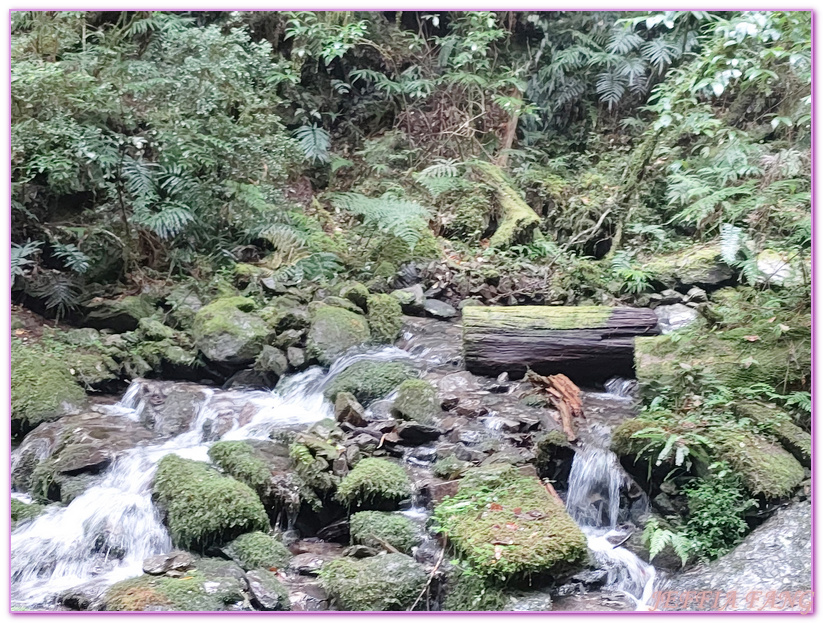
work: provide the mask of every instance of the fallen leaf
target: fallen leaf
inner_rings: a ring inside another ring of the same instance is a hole
[[[515,515],[520,515],[522,512],[522,508],[519,507],[515,508],[514,511],[513,511]]]
[[[771,323],[775,321],[776,320],[776,316],[773,316],[773,317],[767,320],[767,322]]]
[[[506,528],[512,530],[516,530],[519,528],[518,524],[514,523],[507,523],[506,526]]]
[[[750,342],[755,342],[760,340],[760,337],[756,335],[748,335],[743,337]]]
[[[504,508],[498,503],[491,503],[490,508],[490,510],[497,511],[501,510]]]

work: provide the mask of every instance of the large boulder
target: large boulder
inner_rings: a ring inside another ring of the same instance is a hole
[[[366,343],[370,338],[369,326],[365,318],[351,311],[337,307],[324,305],[317,308],[314,312],[307,340],[307,354],[317,360],[320,364],[328,366],[350,348]]]
[[[437,390],[430,382],[422,379],[410,379],[405,381],[398,387],[397,396],[392,407],[392,415],[397,418],[411,420],[426,425],[431,425],[434,421],[434,416],[440,413],[440,406],[437,396]]]
[[[656,256],[645,263],[645,267],[655,281],[682,292],[686,292],[694,286],[710,291],[734,284],[736,277],[734,270],[722,261],[720,244],[708,244],[701,246],[691,245],[682,250],[667,254]]]
[[[164,511],[172,540],[176,546],[192,550],[200,550],[229,541],[246,532],[269,529],[269,522],[264,508],[257,494],[248,486],[229,477],[223,476],[206,463],[190,460],[171,454],[161,458],[153,483],[153,493],[160,507]]]
[[[403,515],[376,511],[362,511],[352,515],[350,519],[350,533],[352,542],[374,548],[380,549],[388,545],[404,553],[411,553],[411,548],[421,542],[421,536],[411,521]]]
[[[260,354],[267,339],[272,331],[266,322],[252,313],[256,306],[253,300],[242,297],[220,298],[208,304],[197,312],[193,325],[193,335],[197,348],[211,361],[233,365],[244,365],[252,362]]]
[[[97,329],[109,329],[117,333],[122,333],[135,330],[138,326],[140,319],[152,316],[156,311],[156,299],[149,295],[143,294],[135,296],[127,296],[120,299],[97,299],[88,305],[89,311],[84,322],[85,326]]]
[[[446,535],[457,552],[470,566],[477,575],[502,580],[524,580],[531,577],[545,575],[555,576],[579,568],[587,558],[587,543],[586,538],[558,500],[550,494],[536,477],[523,474],[515,468],[505,465],[473,469],[464,476],[455,495],[440,502],[435,509],[435,518],[439,530]]]
[[[420,564],[416,563],[412,558],[403,554],[386,554],[363,559],[344,558],[333,561],[325,565],[320,574],[324,586],[339,609],[351,611],[387,611],[406,610],[412,607],[424,588],[428,575]]]
[[[262,532],[251,532],[240,536],[223,548],[223,552],[227,555],[246,571],[260,568],[269,569],[273,568],[284,569],[288,566],[291,555],[289,551],[281,542]]]

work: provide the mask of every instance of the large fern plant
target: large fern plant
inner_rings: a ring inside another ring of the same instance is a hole
[[[396,237],[406,243],[412,251],[428,230],[428,222],[431,215],[430,209],[416,202],[385,195],[374,199],[358,193],[336,193],[332,198],[332,202],[335,208],[348,212],[361,218],[363,224],[366,228]]]

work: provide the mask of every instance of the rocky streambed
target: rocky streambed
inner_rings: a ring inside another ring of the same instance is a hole
[[[544,399],[531,393],[529,383],[476,376],[462,369],[460,324],[453,321],[405,317],[401,339],[393,346],[347,350],[329,362],[282,378],[274,391],[215,388],[194,383],[137,379],[118,402],[99,401],[85,411],[42,424],[26,435],[12,454],[12,603],[17,608],[59,610],[621,610],[650,608],[661,590],[691,590],[721,573],[725,582],[746,583],[754,567],[733,561],[772,556],[778,538],[764,526],[724,559],[681,574],[678,563],[664,553],[652,565],[639,533],[655,511],[641,487],[628,475],[610,448],[611,430],[636,413],[632,382],[617,379],[583,394],[586,417],[580,426],[578,443],[569,444]],[[783,533],[793,555],[785,561],[794,591],[805,587],[809,506],[797,501],[780,517],[800,527]]]

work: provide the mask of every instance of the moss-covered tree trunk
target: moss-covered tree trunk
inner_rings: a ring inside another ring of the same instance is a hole
[[[535,231],[539,225],[540,219],[534,211],[520,196],[499,167],[489,163],[479,162],[473,165],[485,182],[495,189],[495,194],[500,212],[497,229],[491,238],[489,243],[491,247],[500,248],[507,248],[516,244],[525,244],[533,241]]]
[[[514,307],[466,307],[463,312],[463,343],[466,369],[474,373],[493,376],[505,371],[514,376],[522,376],[528,367],[541,375],[564,373],[577,383],[600,382],[614,376],[634,376],[633,354],[635,336],[658,334],[657,318],[652,310],[635,308],[518,306]]]

